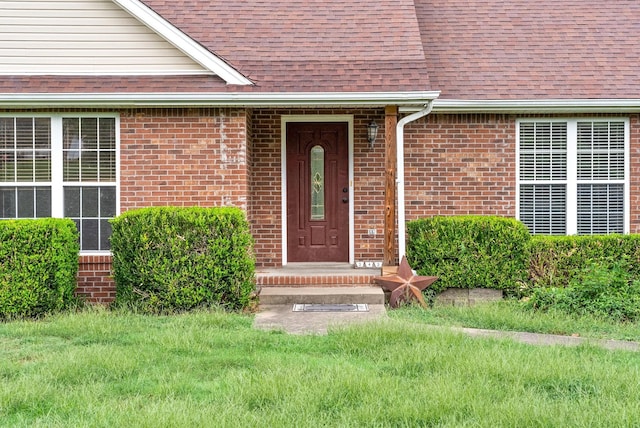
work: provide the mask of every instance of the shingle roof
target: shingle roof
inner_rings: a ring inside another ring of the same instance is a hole
[[[301,0],[255,1],[143,0],[146,4],[174,25],[224,59],[256,83],[256,89],[262,91],[379,91],[430,90],[424,54],[414,7],[413,0],[380,1],[360,0],[346,2],[342,0]]]
[[[472,100],[639,99],[638,70],[640,54],[640,3],[636,0],[536,0],[414,0],[379,1],[307,0],[241,1],[213,0],[141,0],[147,5],[207,49],[219,56],[256,84],[251,86],[226,85],[218,76],[95,76],[87,77],[73,76],[0,77],[0,93],[167,93],[259,93],[329,92],[390,93],[396,91],[441,91],[440,99]]]
[[[638,82],[640,59],[640,2],[636,0],[535,0],[415,0],[431,82],[434,89],[441,90],[440,99],[551,99],[640,98],[640,86]]]
[[[330,0],[231,1],[225,0],[143,0],[145,4],[204,47],[223,59],[256,84],[251,86],[226,85],[216,76],[180,76],[176,77],[146,76],[117,77],[113,76],[41,76],[0,78],[0,93],[36,93],[183,92],[214,93],[242,92],[265,93],[318,92],[352,92],[369,93],[407,91],[430,91],[430,87],[418,24],[412,0],[354,1]]]
[[[202,75],[194,76],[58,76],[51,75],[47,76],[6,76],[0,77],[0,93],[83,93],[104,93],[165,92],[169,90],[177,92],[225,92],[227,87],[224,81],[218,77]]]

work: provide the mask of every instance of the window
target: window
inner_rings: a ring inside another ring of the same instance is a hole
[[[325,176],[324,165],[324,149],[320,146],[314,146],[311,150],[311,175],[310,179],[311,185],[311,220],[325,220],[325,185],[324,181]]]
[[[113,116],[56,115],[44,117],[33,116],[0,117],[0,218],[22,218],[67,217],[74,220],[80,233],[81,251],[109,251],[109,238],[111,230],[108,220],[117,214],[117,164],[118,118]]]
[[[590,120],[579,119],[573,120],[519,121],[517,131],[518,153],[518,218],[535,234],[594,234],[623,233],[628,230],[627,222],[628,204],[628,121],[623,119],[606,120],[602,119]]]

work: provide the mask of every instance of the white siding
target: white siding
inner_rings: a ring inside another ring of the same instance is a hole
[[[109,0],[60,0],[46,1],[28,0],[10,1],[0,0],[0,74],[6,75],[25,74],[179,74],[207,73],[203,67]]]

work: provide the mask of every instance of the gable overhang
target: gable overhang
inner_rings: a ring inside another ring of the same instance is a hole
[[[537,113],[621,113],[640,112],[640,98],[636,99],[558,99],[536,100],[472,100],[438,99],[434,101],[433,113],[524,113],[528,114]]]
[[[162,37],[186,55],[206,69],[223,79],[227,84],[240,85],[252,85],[253,82],[240,73],[234,68],[221,58],[211,52],[181,31],[144,4],[137,0],[110,0],[114,3],[126,11],[143,24]]]
[[[10,108],[75,107],[95,107],[99,108],[110,107],[209,107],[363,107],[383,107],[387,105],[396,105],[402,107],[419,109],[439,96],[439,91],[413,91],[411,92],[350,92],[312,93],[308,92],[294,93],[249,93],[239,92],[217,93],[54,93],[0,94],[0,106]]]

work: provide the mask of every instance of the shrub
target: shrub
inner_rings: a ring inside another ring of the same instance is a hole
[[[76,302],[75,292],[78,267],[79,244],[77,231],[74,221],[67,219],[48,219],[31,220],[0,220],[0,319],[23,317],[34,317],[68,308]]]
[[[592,235],[590,236],[533,236],[528,249],[530,286],[534,288],[565,287],[574,280],[578,280],[585,272],[584,267],[596,262],[602,266],[611,266],[623,259],[630,261],[623,266],[634,277],[640,278],[640,235]]]
[[[515,219],[492,216],[458,216],[446,217],[439,216],[412,221],[408,225],[409,242],[407,250],[407,257],[410,265],[422,275],[438,276],[440,280],[433,284],[436,291],[451,287],[470,288],[478,287],[500,289],[512,294],[527,277],[527,259],[526,248],[530,239],[530,235],[525,225]]]
[[[252,249],[252,240],[247,222],[242,211],[236,208],[201,208],[155,207],[126,212],[112,220],[113,229],[111,243],[114,278],[116,285],[116,305],[131,306],[148,313],[164,313],[189,310],[200,306],[219,305],[229,309],[240,309],[248,306],[254,287],[255,264]]]
[[[524,304],[527,308],[536,310],[547,311],[553,309],[574,315],[592,315],[620,322],[630,321],[634,322],[640,319],[640,281],[630,273],[629,262],[625,259],[612,262],[597,262],[582,270],[580,275],[573,278],[567,287],[548,287],[534,289],[531,296]]]

